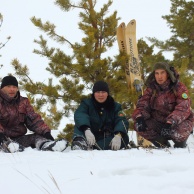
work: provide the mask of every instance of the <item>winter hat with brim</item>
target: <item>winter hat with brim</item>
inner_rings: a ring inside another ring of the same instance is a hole
[[[98,91],[104,91],[108,93],[109,95],[109,88],[107,83],[103,81],[99,81],[95,82],[95,83],[93,87],[93,94]]]
[[[2,88],[6,86],[11,85],[18,87],[18,83],[17,79],[13,76],[6,76],[2,79],[1,88]]]
[[[155,70],[160,69],[164,69],[168,74],[172,82],[175,83],[176,81],[176,77],[175,79],[174,73],[175,72],[171,71],[170,67],[167,63],[163,62],[159,62],[155,64],[153,68],[153,72],[149,75],[145,83],[146,85],[150,85],[149,84],[154,78],[155,80]]]

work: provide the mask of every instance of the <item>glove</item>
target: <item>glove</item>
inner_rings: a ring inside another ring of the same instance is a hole
[[[137,117],[136,120],[136,124],[135,125],[136,129],[140,132],[145,132],[147,127],[146,123],[145,122],[144,117],[140,116],[142,117]]]
[[[7,140],[6,136],[2,133],[0,133],[0,145],[5,141]]]
[[[121,136],[122,135],[119,134],[115,135],[111,142],[111,149],[117,151],[115,150],[119,150],[121,146]]]
[[[54,141],[54,139],[51,134],[50,132],[46,132],[43,136],[47,139]]]
[[[162,128],[163,129],[165,129],[170,130],[172,126],[172,124],[170,123],[165,123]]]
[[[171,123],[165,123],[162,127],[161,132],[161,136],[167,136],[171,135],[171,131],[172,125]]]
[[[89,145],[90,146],[94,145],[96,141],[95,138],[95,137],[89,128],[86,130],[85,131],[85,136]]]

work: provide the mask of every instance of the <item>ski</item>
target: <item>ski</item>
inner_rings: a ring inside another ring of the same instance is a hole
[[[117,28],[117,40],[119,48],[119,50],[125,53],[127,53],[127,46],[125,33],[126,27],[124,22],[120,24]],[[131,87],[131,83],[130,72],[128,61],[129,62],[127,59],[125,66],[125,73],[128,87],[130,88]]]
[[[143,91],[142,86],[143,88],[143,82],[141,78],[141,69],[138,55],[138,51],[136,39],[136,20],[132,19],[126,26],[124,22],[121,23],[117,28],[117,33],[116,33],[118,45],[120,51],[126,53],[126,54],[131,57],[127,60],[126,61],[125,68],[125,72],[128,88],[133,91],[131,92],[135,95],[139,95],[138,96],[142,95]],[[148,141],[142,137],[137,134],[137,141],[138,145],[140,145],[144,147],[148,147],[152,146],[151,142]],[[135,109],[135,104],[134,107]]]
[[[142,93],[142,86],[143,86],[141,78],[141,72],[139,60],[138,56],[138,52],[136,38],[136,22],[135,20],[131,20],[128,24],[125,31],[126,31],[125,34],[127,50],[127,54],[131,57],[130,58],[128,63],[130,72],[131,88],[133,90],[139,94],[141,95]]]

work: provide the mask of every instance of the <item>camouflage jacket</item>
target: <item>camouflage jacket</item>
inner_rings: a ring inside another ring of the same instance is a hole
[[[144,92],[144,95],[138,100],[136,108],[134,112],[133,113],[132,118],[135,120],[138,114],[142,115],[145,119],[153,118],[157,121],[162,122],[160,123],[165,123],[168,121],[176,125],[178,125],[182,122],[187,119],[191,120],[193,123],[193,114],[191,108],[191,101],[189,97],[188,96],[188,90],[185,85],[177,80],[176,83],[172,83],[170,79],[168,79],[166,84],[165,87],[161,88],[156,82],[157,81],[149,81],[148,86]]]
[[[18,137],[23,135],[27,133],[27,128],[32,131],[40,135],[50,131],[50,129],[44,122],[39,114],[35,113],[35,112],[28,99],[19,95],[21,94],[18,92],[16,97],[15,98],[11,98],[4,93],[0,90],[0,133],[4,133],[7,137]]]

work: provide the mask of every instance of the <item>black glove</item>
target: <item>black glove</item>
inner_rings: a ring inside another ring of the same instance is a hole
[[[171,133],[172,124],[168,123],[165,123],[162,127],[161,132],[161,136],[169,136]]]
[[[144,117],[137,117],[136,119],[136,123],[135,126],[136,124],[136,129],[140,132],[145,132],[147,127],[147,126],[145,122]]]
[[[43,136],[47,139],[54,141],[54,139],[51,134],[50,132],[46,132]]]
[[[165,129],[170,130],[172,126],[172,124],[170,123],[165,123],[162,128],[163,129]]]
[[[5,141],[7,140],[6,136],[2,133],[0,133],[0,145]]]

